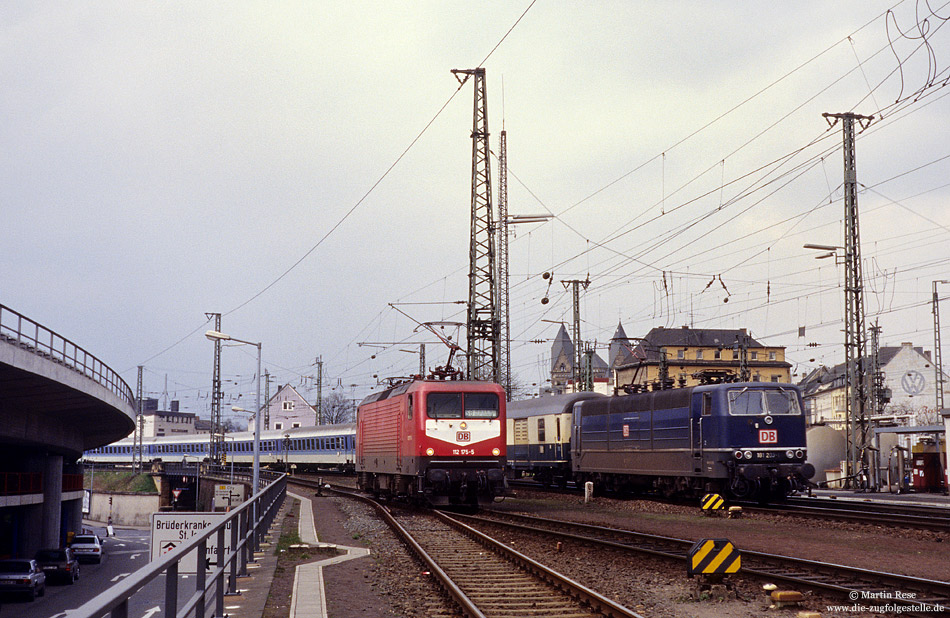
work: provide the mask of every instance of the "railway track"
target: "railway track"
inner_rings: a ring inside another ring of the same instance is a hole
[[[851,499],[805,498],[791,497],[784,502],[765,506],[752,502],[735,503],[748,512],[779,514],[806,518],[825,519],[844,521],[889,527],[895,526],[914,529],[950,532],[950,508],[935,506],[886,503],[881,501],[860,501]],[[571,487],[565,488],[549,487],[530,481],[510,481],[511,486],[527,489],[555,493],[581,493],[578,489]],[[649,498],[638,497],[638,499],[648,499],[667,502],[661,498]]]
[[[644,618],[638,614],[532,560],[447,514],[434,511],[393,511],[361,494],[340,488],[328,489],[322,490],[357,499],[371,505],[403,541],[418,557],[456,603],[464,615],[473,618],[507,618],[513,616],[527,616],[569,618]],[[316,489],[317,483],[294,480],[295,484]]]
[[[934,616],[950,611],[950,582],[938,581],[759,552],[742,551],[742,574],[758,577],[770,582],[780,581],[804,587],[828,591],[841,595],[844,603],[870,599],[899,606],[905,615]],[[695,541],[634,532],[559,520],[488,511],[484,516],[457,516],[473,525],[496,525],[531,533],[557,536],[564,539],[599,545],[621,550],[647,554],[685,563],[687,553]],[[905,598],[893,598],[902,594]]]
[[[896,526],[909,528],[942,532],[950,532],[950,509],[943,507],[917,505],[889,504],[878,501],[837,500],[818,498],[789,498],[784,504],[765,506],[753,504],[743,504],[743,509],[752,512],[776,513],[801,517],[831,519],[891,527]]]

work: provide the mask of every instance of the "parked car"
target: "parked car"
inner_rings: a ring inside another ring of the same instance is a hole
[[[26,592],[32,602],[37,596],[44,596],[46,587],[46,576],[35,560],[25,559],[5,559],[0,561],[0,591],[7,592]]]
[[[103,547],[99,538],[93,534],[83,534],[74,536],[70,547],[78,560],[92,562],[97,564],[101,562],[101,558],[103,553]]]
[[[72,584],[78,579],[80,570],[78,561],[72,549],[70,548],[59,548],[55,549],[41,549],[35,554],[34,559],[46,575],[48,579],[53,578],[57,578]]]

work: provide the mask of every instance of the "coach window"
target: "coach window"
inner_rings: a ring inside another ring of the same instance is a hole
[[[493,419],[499,417],[499,399],[496,393],[466,393],[464,396],[464,402],[465,418]]]
[[[537,428],[538,432],[538,443],[545,443],[545,427],[544,418],[538,418],[538,424]]]

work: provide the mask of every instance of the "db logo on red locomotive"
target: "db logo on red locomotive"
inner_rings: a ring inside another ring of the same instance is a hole
[[[759,442],[762,444],[773,444],[778,443],[778,435],[777,430],[773,429],[766,430],[759,430]]]
[[[469,431],[459,431],[457,433],[456,442],[467,442],[471,440],[471,436]]]

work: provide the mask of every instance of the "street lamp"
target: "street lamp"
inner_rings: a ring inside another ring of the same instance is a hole
[[[253,470],[252,475],[252,496],[256,494],[259,490],[260,470],[260,416],[259,412],[261,408],[260,396],[261,390],[261,350],[262,346],[261,342],[253,342],[238,339],[217,331],[209,330],[204,334],[208,339],[214,341],[232,341],[238,343],[257,346],[257,384],[255,421],[254,440]]]
[[[804,244],[802,248],[829,252],[824,254],[816,256],[815,259],[824,259],[835,256],[837,264],[838,256],[838,250],[844,249],[843,247],[839,246],[812,244]]]

